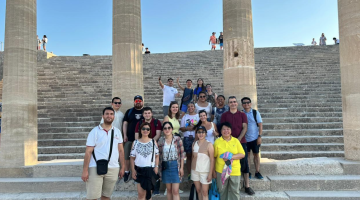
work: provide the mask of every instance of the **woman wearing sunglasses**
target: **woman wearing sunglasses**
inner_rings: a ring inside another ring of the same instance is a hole
[[[164,135],[160,138],[158,143],[159,145],[159,157],[160,167],[162,182],[166,184],[167,196],[167,200],[180,200],[179,189],[180,181],[184,174],[184,162],[185,154],[181,138],[172,134],[173,130],[173,125],[169,122],[163,122],[163,129]]]
[[[130,154],[132,173],[132,177],[137,183],[138,199],[140,200],[151,199],[151,190],[153,190],[154,186],[151,180],[154,174],[158,174],[159,156],[159,151],[157,146],[156,141],[150,138],[151,132],[150,124],[144,121],[139,128],[139,139],[134,141]]]
[[[196,126],[195,125],[194,130],[196,130],[201,126],[205,127],[207,133],[205,139],[211,143],[212,144],[214,144],[216,137],[220,136],[219,135],[217,128],[217,127],[213,122],[209,122],[207,119],[207,114],[205,110],[201,110],[199,113],[199,116],[200,120]],[[196,136],[198,136],[197,134]]]
[[[196,190],[200,197],[199,200],[208,200],[209,186],[212,181],[212,173],[214,169],[214,151],[213,144],[206,140],[207,131],[204,126],[199,126],[196,130],[196,132],[198,139],[193,145],[192,150],[193,151],[192,155],[191,178],[195,184]]]
[[[164,122],[171,122],[173,128],[172,133],[173,134],[180,137],[179,131],[180,127],[180,121],[179,123],[180,113],[179,106],[177,102],[176,101],[172,101],[170,104],[168,112],[168,115],[164,117],[163,123]]]
[[[207,114],[208,118],[208,122],[213,121],[212,108],[212,107],[211,103],[207,102],[206,99],[206,93],[204,92],[200,92],[199,95],[199,100],[195,105],[197,113],[198,113],[202,110],[205,110]]]

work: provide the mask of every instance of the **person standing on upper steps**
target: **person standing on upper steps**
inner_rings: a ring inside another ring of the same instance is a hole
[[[115,113],[115,117],[113,122],[112,125],[120,130],[122,130],[122,127],[124,115],[120,110],[122,103],[120,98],[118,97],[114,97],[111,104],[113,109],[114,109]],[[102,118],[100,123],[101,125],[104,121],[104,119]]]
[[[161,80],[161,76],[158,78],[159,84],[163,92],[163,113],[164,117],[168,115],[169,106],[172,101],[175,101],[175,97],[180,97],[180,94],[177,89],[173,87],[173,80],[172,78],[168,78],[168,85],[164,85]]]

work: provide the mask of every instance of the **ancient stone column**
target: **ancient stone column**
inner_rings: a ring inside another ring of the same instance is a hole
[[[135,95],[144,95],[143,78],[142,42],[141,21],[141,0],[113,0],[113,40],[112,75],[112,93],[113,97],[118,96],[122,99],[122,110],[124,111],[133,106],[133,99]]]
[[[37,163],[37,92],[37,39],[36,35],[37,25],[37,0],[6,0],[6,7],[5,41],[4,56],[3,87],[2,102],[3,100],[2,120],[2,127],[0,151],[0,167],[11,167],[32,165]]]
[[[255,72],[254,53],[253,31],[252,20],[252,15],[251,0],[223,0],[223,16],[224,50],[224,93],[226,97],[232,96],[236,96],[239,102],[241,98],[246,96],[251,98],[253,108],[257,108],[256,74]]]
[[[360,160],[360,86],[360,12],[360,0],[338,0],[338,7],[340,42],[340,58],[341,80],[343,119],[343,128],[345,152],[345,158],[353,160]]]

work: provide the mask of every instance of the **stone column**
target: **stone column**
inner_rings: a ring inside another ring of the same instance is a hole
[[[113,97],[118,96],[122,99],[122,110],[124,111],[133,106],[133,99],[135,95],[140,95],[144,96],[143,77],[143,67],[142,50],[141,13],[141,0],[113,0],[113,40],[112,75],[112,93]]]
[[[239,102],[241,98],[246,96],[251,98],[253,108],[257,108],[256,74],[255,72],[254,53],[253,31],[252,20],[252,15],[251,0],[223,0],[223,11],[224,55],[224,93],[226,97],[232,96],[236,96]]]
[[[360,120],[360,49],[360,0],[338,0],[338,4],[340,51],[341,86],[342,93],[343,127],[345,154],[345,158],[353,160],[360,160],[360,128],[359,124]]]
[[[2,120],[2,127],[0,151],[0,167],[11,167],[32,165],[37,163],[37,92],[37,40],[36,36],[37,24],[37,0],[6,0],[6,7],[5,41],[4,56],[3,89],[2,99],[3,101]]]

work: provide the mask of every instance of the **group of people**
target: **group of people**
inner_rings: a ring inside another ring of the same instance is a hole
[[[164,117],[163,121],[154,118],[151,107],[144,107],[144,101],[142,96],[138,95],[134,97],[134,107],[129,109],[123,114],[120,109],[122,103],[120,97],[113,97],[112,106],[104,109],[101,123],[90,132],[87,139],[82,178],[86,183],[87,193],[87,199],[109,199],[118,178],[124,178],[124,182],[129,182],[132,178],[137,183],[138,199],[151,199],[152,195],[159,195],[160,182],[166,185],[166,193],[167,199],[180,200],[179,187],[186,170],[194,184],[200,199],[205,200],[209,198],[208,194],[210,184],[215,181],[222,200],[240,198],[240,179],[243,174],[245,192],[250,195],[256,194],[248,184],[251,177],[248,154],[253,151],[255,168],[255,177],[261,180],[259,149],[261,144],[262,126],[262,120],[259,112],[251,108],[251,99],[247,97],[241,98],[242,112],[238,108],[238,102],[235,96],[229,96],[226,104],[226,98],[213,92],[210,84],[205,85],[201,77],[197,81],[197,87],[192,90],[192,80],[188,79],[185,87],[181,86],[177,78],[177,84],[183,92],[181,96],[177,89],[173,87],[173,79],[169,78],[164,86],[160,76],[158,80],[163,93],[163,109]],[[108,170],[106,175],[99,175],[98,164],[102,160],[108,160]],[[181,97],[181,104],[175,101],[175,97]]]
[[[216,37],[216,33],[214,32],[212,32],[212,36],[211,34],[209,41],[209,45],[211,45],[211,50],[215,50],[216,49],[216,45],[219,44],[220,46],[220,50],[223,50],[223,32],[220,32],[220,34],[218,38]]]
[[[327,39],[324,34],[325,33],[322,33],[320,38],[319,41],[319,45],[321,46],[325,46],[326,44]],[[333,37],[334,44],[337,45],[339,44],[339,39],[338,39],[335,37]],[[315,45],[313,46],[317,45],[317,41],[316,43],[315,39],[314,37],[311,43],[311,45]]]
[[[41,40],[40,40],[38,36],[37,37],[37,50],[41,50],[41,46],[43,46],[43,49],[46,53],[46,45],[48,41],[48,39],[46,35],[45,34]]]

